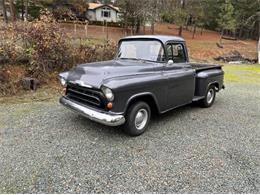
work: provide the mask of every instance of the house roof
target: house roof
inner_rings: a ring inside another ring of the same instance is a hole
[[[160,41],[164,44],[168,41],[177,41],[184,42],[185,40],[183,38],[176,36],[159,35],[138,35],[136,36],[128,36],[121,39],[121,40],[136,39],[155,39]]]
[[[87,9],[92,10],[94,10],[102,7],[107,6],[115,10],[115,11],[119,11],[119,8],[112,5],[105,4],[93,3],[89,3],[88,6],[89,4],[89,8]]]

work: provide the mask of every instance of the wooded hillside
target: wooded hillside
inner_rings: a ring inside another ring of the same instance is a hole
[[[121,23],[124,28],[130,28],[134,34],[139,32],[141,27],[145,28],[145,25],[150,24],[153,33],[154,24],[158,22],[164,22],[173,23],[179,26],[179,34],[181,37],[183,28],[190,28],[195,34],[197,27],[219,31],[224,36],[226,35],[241,39],[247,39],[249,38],[258,40],[259,34],[259,24],[260,20],[258,14],[260,11],[260,0],[140,0],[117,0],[115,1],[107,0],[101,2],[108,4],[114,4],[119,7],[122,14]],[[76,15],[83,13],[88,9],[87,3],[96,1],[79,0],[11,0],[2,0],[1,3],[2,15],[5,21],[14,21],[18,19],[25,20],[32,19],[39,17],[40,11],[42,8],[46,8],[53,12],[57,16],[65,14]]]

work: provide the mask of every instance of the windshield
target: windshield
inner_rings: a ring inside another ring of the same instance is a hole
[[[164,61],[164,50],[162,45],[161,42],[154,40],[124,40],[126,41],[122,41],[119,47],[118,54],[117,58],[122,59],[127,59],[144,60],[156,62],[159,62]]]

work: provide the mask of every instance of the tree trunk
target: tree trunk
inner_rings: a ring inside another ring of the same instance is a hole
[[[242,26],[239,30],[239,36],[238,34],[239,38],[240,39],[241,39],[243,35],[243,29]]]
[[[186,19],[185,26],[185,30],[190,30],[188,29],[189,21],[189,15]]]
[[[143,27],[143,33],[145,36],[146,32],[146,27],[144,22]]]
[[[258,64],[260,64],[260,36],[259,34],[258,45]]]
[[[186,3],[185,0],[181,0],[181,9],[184,10],[185,8]],[[182,24],[179,29],[179,31],[178,35],[181,36],[182,36],[183,26]]]
[[[125,36],[127,36],[128,32],[128,22],[126,14],[125,17],[124,22]]]
[[[139,34],[140,30],[141,23],[139,19],[138,18],[136,25],[136,34]]]
[[[4,19],[5,23],[8,23],[8,20],[6,10],[5,0],[2,0],[3,14]]]
[[[24,0],[21,0],[21,19],[24,20]]]
[[[193,34],[192,39],[194,39],[195,38],[196,28],[197,27],[196,24],[195,22],[193,30]]]
[[[181,0],[181,8],[184,9],[185,9],[186,1],[185,0]]]
[[[17,21],[16,20],[16,10],[13,0],[9,0],[10,7],[11,17],[13,22]]]
[[[28,21],[28,12],[29,0],[25,0],[25,14],[24,21]]]
[[[181,36],[182,36],[182,34],[183,26],[181,26],[179,27],[179,31],[178,35]]]
[[[200,35],[202,36],[203,32],[203,27],[201,27]]]
[[[152,21],[151,28],[151,34],[154,34],[154,21]]]
[[[132,22],[131,25],[131,35],[135,34],[134,33],[134,22]]]
[[[224,32],[224,29],[221,30],[221,31],[219,43],[220,43],[221,46],[222,44],[222,40]]]

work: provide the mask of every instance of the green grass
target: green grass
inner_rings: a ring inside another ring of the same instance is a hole
[[[260,65],[250,65],[246,64],[236,65],[225,64],[224,66],[225,76],[225,82],[235,82],[243,84],[259,84],[260,86]]]

